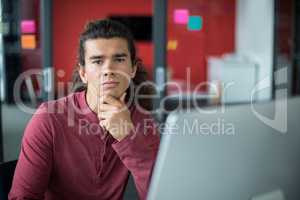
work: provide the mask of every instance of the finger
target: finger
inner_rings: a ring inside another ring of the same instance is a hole
[[[99,123],[101,127],[105,129],[106,131],[106,120],[101,120]]]
[[[98,118],[103,119],[107,119],[112,117],[114,113],[107,111],[105,112],[99,112],[98,117]]]
[[[120,98],[121,101],[124,102],[125,102],[125,98],[127,93],[125,91],[125,94],[124,92]]]
[[[98,108],[97,106],[98,110],[98,113],[102,111],[103,111],[102,108],[103,107],[106,105],[110,105],[106,103],[105,100],[106,97],[104,97],[108,95],[100,95],[98,99],[97,98],[97,102]]]
[[[102,103],[99,105],[99,111],[98,109],[99,112],[108,111],[118,111],[119,109],[119,108],[113,105]]]
[[[119,108],[122,107],[122,102],[118,99],[110,95],[105,95],[103,98],[103,102],[104,102],[111,105],[115,106]]]

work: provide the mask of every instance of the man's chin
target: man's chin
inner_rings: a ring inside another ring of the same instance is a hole
[[[119,94],[120,92],[113,90],[106,90],[102,91],[102,95],[101,94],[100,92],[101,97],[103,94],[104,95],[108,95],[112,96],[116,98],[120,98],[121,96],[121,94]]]

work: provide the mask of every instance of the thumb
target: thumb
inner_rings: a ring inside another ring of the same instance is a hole
[[[125,102],[125,98],[127,93],[125,91],[125,94],[124,92],[120,98],[121,101],[124,102]]]

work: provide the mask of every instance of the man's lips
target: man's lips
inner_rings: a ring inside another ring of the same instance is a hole
[[[115,81],[104,81],[106,82],[102,83],[102,87],[105,89],[108,89],[116,87],[119,83],[120,82]]]

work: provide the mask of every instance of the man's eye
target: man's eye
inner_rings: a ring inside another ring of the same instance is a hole
[[[98,65],[103,63],[103,61],[101,60],[96,60],[91,63],[95,64],[99,64]]]
[[[119,62],[124,62],[126,60],[123,58],[117,58],[116,61]]]

